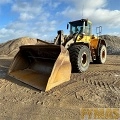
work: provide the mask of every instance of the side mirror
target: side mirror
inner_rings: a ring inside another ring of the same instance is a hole
[[[69,29],[69,24],[67,24],[67,29]]]

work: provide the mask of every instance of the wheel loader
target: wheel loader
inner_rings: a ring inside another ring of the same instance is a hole
[[[19,51],[16,55],[9,69],[9,75],[19,80],[36,88],[45,91],[47,91],[56,86],[61,84],[62,83],[70,80],[71,72],[75,72],[77,73],[86,71],[88,69],[90,62],[90,58],[92,58],[93,63],[96,63],[101,64],[105,63],[107,54],[106,46],[106,42],[98,37],[100,35],[102,31],[102,27],[97,27],[96,32],[97,30],[97,36],[92,35],[92,22],[87,19],[83,19],[79,20],[73,21],[67,24],[67,29],[71,30],[69,35],[64,35],[62,30],[59,30],[58,33],[57,37],[54,39],[54,43],[46,43],[46,45],[30,45],[20,46],[20,50]]]

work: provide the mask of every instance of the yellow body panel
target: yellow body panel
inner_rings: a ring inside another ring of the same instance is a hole
[[[87,36],[85,36],[81,37],[83,36],[78,36],[77,39],[76,43],[77,42],[81,42],[88,43],[89,44],[91,48],[97,49],[98,44],[99,40],[97,37]]]
[[[90,42],[90,47],[96,49],[97,49],[98,44],[99,40],[100,39],[95,38],[93,39],[91,39]]]

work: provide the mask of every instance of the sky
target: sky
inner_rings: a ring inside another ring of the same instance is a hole
[[[69,34],[69,30],[67,30],[67,23],[70,21],[78,20],[83,18],[91,20],[93,25],[92,27],[94,28],[92,29],[94,36],[96,33],[96,27],[98,26],[102,26],[102,35],[106,34],[120,36],[120,0],[0,0],[0,43],[6,42],[6,41],[14,39],[25,36],[28,37],[36,38],[48,41],[53,41],[54,39],[57,35],[57,31],[59,30],[63,30],[65,34]]]

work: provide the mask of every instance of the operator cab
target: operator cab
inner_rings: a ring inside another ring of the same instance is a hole
[[[70,34],[76,34],[74,33],[84,34],[88,36],[92,35],[91,34],[91,29],[92,23],[86,19],[82,19],[80,20],[69,22],[70,26]],[[68,27],[67,26],[67,28],[68,28]]]

